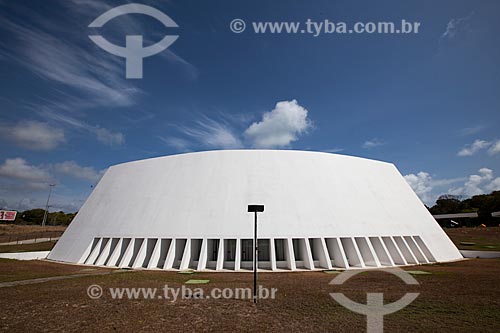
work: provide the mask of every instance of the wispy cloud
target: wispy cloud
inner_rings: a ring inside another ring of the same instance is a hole
[[[385,145],[387,143],[383,140],[378,138],[373,138],[373,139],[365,141],[362,145],[362,148],[366,149],[370,149],[381,146]]]
[[[145,94],[138,86],[136,81],[125,79],[125,67],[123,59],[105,52],[92,43],[87,37],[91,32],[87,25],[96,17],[111,8],[110,4],[95,0],[59,0],[51,4],[50,17],[33,7],[17,2],[0,3],[0,28],[8,38],[0,39],[0,61],[20,66],[50,83],[48,92],[23,101],[40,114],[49,110],[54,121],[61,122],[92,134],[101,142],[108,145],[122,145],[124,141],[124,134],[78,120],[95,111],[102,112],[102,108],[129,107],[136,105]],[[124,15],[119,18],[120,24],[111,24],[106,27],[106,35],[112,40],[122,40],[125,35],[140,34],[147,40],[152,35],[151,30],[142,24],[143,17],[139,15]],[[178,69],[192,79],[198,78],[198,69],[186,60],[171,50],[167,50],[158,55],[175,70]],[[126,109],[122,114],[125,120],[134,122],[151,119],[155,115],[148,111],[138,111],[131,117]],[[17,15],[7,15],[3,9],[8,9]]]
[[[65,125],[73,128],[74,129],[94,135],[95,138],[102,143],[109,146],[119,146],[125,144],[125,137],[123,133],[104,128],[97,125],[95,126],[91,125],[84,121],[71,116],[64,113],[42,108],[38,112],[41,116],[45,118]]]
[[[202,115],[202,119],[195,121],[193,126],[178,126],[178,131],[183,135],[195,141],[198,145],[205,146],[209,148],[234,149],[244,147],[238,136],[231,127],[231,126],[223,121],[217,121]]]
[[[326,149],[322,150],[322,151],[330,153],[336,153],[341,152],[345,150],[344,148],[332,148],[330,149]]]
[[[466,136],[476,134],[482,130],[483,128],[484,130],[484,126],[478,125],[477,126],[469,127],[459,130],[459,134],[462,136]]]
[[[45,18],[38,17],[36,13],[32,13],[31,20],[20,23],[0,14],[2,25],[1,29],[5,29],[14,40],[0,42],[5,57],[47,80],[58,83],[65,87],[73,89],[74,93],[83,94],[84,98],[98,105],[115,106],[128,106],[134,104],[136,96],[140,93],[139,89],[132,85],[131,81],[124,78],[123,71],[123,65],[119,59],[102,52],[95,52],[89,46],[81,42],[82,38],[64,30],[67,22],[67,18],[61,18],[52,24]]]
[[[447,24],[446,29],[440,37],[441,42],[448,40],[453,40],[462,34],[467,32],[470,28],[470,21],[475,12],[472,12],[466,16],[458,18],[452,18]]]
[[[160,141],[180,152],[188,152],[191,150],[190,146],[190,142],[187,140],[176,137],[169,137],[157,136]]]

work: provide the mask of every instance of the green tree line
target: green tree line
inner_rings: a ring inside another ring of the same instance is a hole
[[[500,191],[494,191],[489,194],[477,195],[467,199],[462,200],[462,198],[458,196],[448,195],[444,195],[438,198],[435,205],[428,210],[434,215],[443,214],[466,213],[477,212],[479,217],[472,219],[460,219],[461,223],[467,226],[475,226],[483,224],[490,226],[498,226],[500,222],[500,217],[492,217],[491,213],[500,211]]]
[[[32,224],[41,225],[45,211],[44,209],[32,209],[21,212],[18,212],[16,218],[15,223],[22,224]],[[47,218],[46,225],[69,225],[76,215],[76,213],[65,213],[62,211],[57,212],[52,212],[48,214]]]

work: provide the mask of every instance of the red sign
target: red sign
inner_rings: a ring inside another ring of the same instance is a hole
[[[0,221],[14,221],[16,217],[17,211],[10,211],[0,210]]]

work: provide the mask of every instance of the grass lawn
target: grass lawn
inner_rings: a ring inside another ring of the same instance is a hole
[[[268,288],[278,288],[276,299],[261,300],[256,307],[250,300],[226,299],[180,299],[176,301],[157,299],[116,300],[111,298],[108,287],[148,288],[180,287],[190,280],[210,280],[209,284],[185,285],[194,288],[202,288],[207,295],[212,288],[252,287],[252,273],[196,273],[188,275],[161,271],[130,271],[126,273],[85,277],[20,286],[0,288],[0,306],[3,310],[0,319],[0,328],[7,331],[35,331],[46,330],[79,331],[83,328],[88,331],[106,330],[131,331],[218,331],[349,332],[366,331],[366,319],[363,315],[352,313],[338,304],[328,294],[332,292],[341,292],[357,302],[366,303],[366,292],[383,292],[386,303],[399,299],[407,292],[419,292],[420,296],[406,308],[384,318],[385,332],[471,332],[500,332],[500,290],[498,284],[500,273],[500,259],[474,259],[451,263],[404,268],[413,271],[424,271],[432,274],[414,274],[420,285],[409,286],[390,274],[379,272],[371,272],[357,275],[341,286],[329,285],[330,281],[338,275],[319,272],[270,273],[259,273],[259,283]],[[30,275],[72,273],[84,270],[81,266],[56,264],[49,262],[16,262],[0,260],[0,273],[10,272],[10,280]],[[90,299],[86,292],[88,285],[97,284],[103,288],[104,294],[100,299]]]

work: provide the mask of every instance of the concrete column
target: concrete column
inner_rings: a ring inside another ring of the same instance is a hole
[[[218,257],[216,266],[216,270],[221,270],[223,269],[224,259],[224,239],[220,239],[219,242]]]
[[[124,239],[120,238],[117,243],[114,249],[113,249],[108,261],[106,264],[106,266],[117,266],[117,261],[121,252],[121,249],[123,240]]]
[[[235,271],[239,271],[241,268],[241,239],[236,239],[236,245],[235,262]]]
[[[295,271],[296,269],[295,255],[294,255],[292,239],[291,238],[287,238],[286,240],[285,238],[285,257],[287,262],[287,266],[290,270]]]
[[[275,246],[275,242],[273,238],[272,238],[268,241],[270,242],[269,245],[270,253],[271,269],[272,271],[276,271],[277,270],[276,255]]]
[[[178,269],[182,270],[185,270],[189,268],[189,266],[191,258],[191,239],[187,239],[186,242],[183,254],[181,261],[180,268]]]
[[[142,241],[141,245],[138,252],[133,264],[132,263],[132,268],[135,268],[142,267],[142,265],[145,259],[147,250],[147,240],[145,237]],[[136,243],[138,240],[139,239],[136,239]],[[135,245],[134,243],[134,247],[135,249]]]
[[[124,254],[120,263],[117,263],[120,268],[127,267],[128,267],[130,261],[133,255],[134,243],[135,240],[134,239],[130,239]]]
[[[314,245],[316,245],[316,247],[315,251],[318,253],[319,257],[320,266],[324,267],[322,268],[332,269],[331,259],[330,258],[326,244],[324,238],[320,238],[318,242],[314,242]]]
[[[301,244],[302,250],[304,254],[304,264],[305,268],[312,270],[315,268],[313,260],[310,246],[308,237],[298,242]]]
[[[172,238],[168,251],[165,262],[163,268],[164,269],[172,269],[175,258],[176,246],[176,239],[174,238]]]
[[[161,239],[157,239],[152,253],[149,261],[147,267],[148,269],[155,268],[156,268],[160,257],[161,245]]]
[[[198,264],[197,269],[199,271],[205,270],[206,269],[207,259],[207,247],[208,239],[203,239],[202,242]]]
[[[112,239],[110,238],[109,238],[106,243],[103,250],[101,252],[96,260],[95,265],[99,266],[103,265],[108,256],[109,256],[110,252]]]
[[[85,261],[85,264],[88,264],[93,265],[95,261],[96,260],[100,250],[102,242],[102,238],[100,238],[92,251],[89,256]]]
[[[368,246],[369,250],[371,253],[377,267],[382,267],[381,263],[368,237],[364,237],[365,240]]]

